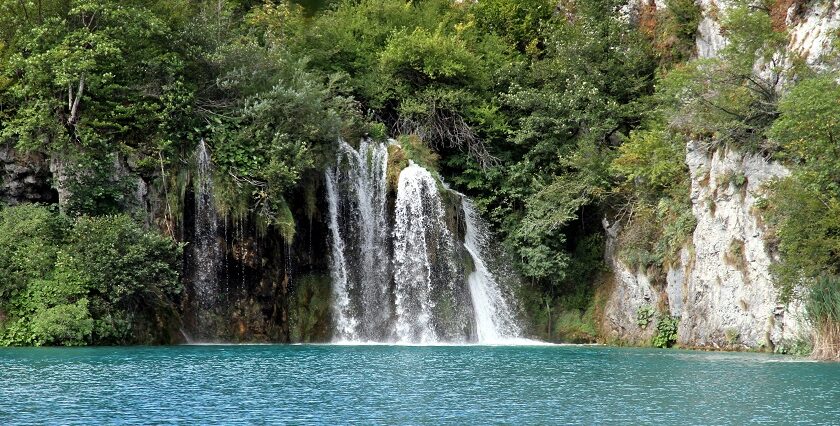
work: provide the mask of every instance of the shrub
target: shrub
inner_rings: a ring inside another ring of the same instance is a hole
[[[619,148],[619,156],[611,163],[611,173],[619,179],[618,195],[627,200],[618,215],[619,219],[626,217],[627,223],[620,236],[620,255],[625,262],[638,267],[659,266],[674,259],[681,248],[692,234],[696,224],[689,197],[688,171],[684,161],[684,138],[655,126],[651,129],[631,132],[630,138]]]
[[[740,334],[738,330],[734,328],[727,328],[724,332],[726,343],[730,345],[734,345],[738,343],[740,336]]]
[[[655,48],[660,57],[660,61],[666,66],[689,59],[695,50],[695,38],[698,26],[702,18],[702,8],[693,0],[666,0],[664,10],[658,11],[656,15],[655,31],[653,35]]]
[[[653,320],[655,316],[655,309],[650,305],[646,304],[641,306],[637,310],[636,315],[636,319],[637,325],[643,329],[647,327]]]
[[[679,319],[673,317],[668,314],[662,314],[658,320],[655,334],[652,341],[653,346],[661,348],[667,348],[673,346],[677,339]]]
[[[83,217],[72,220],[46,207],[25,205],[0,210],[0,251],[10,254],[0,259],[0,271],[9,279],[0,281],[0,308],[5,314],[5,318],[0,317],[0,345],[54,345],[117,344],[146,342],[133,333],[139,325],[155,324],[150,329],[161,331],[156,315],[174,308],[174,300],[182,289],[178,280],[179,248],[171,239],[144,231],[126,215],[95,218]]]
[[[783,31],[774,31],[767,8],[753,7],[748,1],[740,0],[727,10],[721,22],[722,30],[730,41],[717,58],[693,60],[670,71],[660,80],[657,94],[663,102],[669,123],[676,129],[696,139],[702,139],[714,144],[730,144],[749,151],[771,150],[772,146],[765,145],[764,134],[778,116],[778,100],[786,76],[790,77],[796,70],[785,65],[793,61],[785,61],[787,37]],[[780,51],[782,58],[774,58]]]
[[[83,298],[72,304],[64,304],[41,310],[31,318],[31,329],[37,345],[54,345],[77,346],[84,345],[90,338],[93,331],[93,320],[88,309],[88,300]]]
[[[34,205],[22,205],[22,206],[0,210],[0,250],[3,254],[0,259],[0,301],[12,298],[25,289],[29,281],[46,275],[54,266],[57,254],[57,246],[62,243],[66,229],[69,225],[68,219],[47,208]]]
[[[792,175],[771,184],[763,219],[776,237],[782,261],[774,270],[784,300],[788,300],[796,286],[803,282],[813,282],[822,275],[837,274],[840,261],[840,200],[837,194],[840,177],[840,160],[836,153],[837,148],[836,135],[840,134],[840,121],[836,120],[837,109],[840,105],[840,86],[834,81],[836,77],[829,74],[801,81],[780,103],[780,116],[768,134],[780,148],[779,158],[787,161],[792,167]]]

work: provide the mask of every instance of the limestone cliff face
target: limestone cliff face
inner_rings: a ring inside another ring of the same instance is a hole
[[[779,303],[778,291],[773,284],[771,266],[777,259],[765,239],[765,230],[755,207],[768,181],[789,174],[787,169],[758,155],[748,155],[724,148],[708,150],[696,143],[687,145],[685,161],[691,174],[691,204],[697,224],[690,242],[680,251],[679,262],[667,266],[663,274],[655,275],[628,267],[617,256],[618,226],[604,223],[608,238],[606,260],[613,273],[604,305],[602,328],[607,340],[615,339],[630,343],[648,343],[654,332],[650,326],[642,327],[637,324],[637,313],[647,305],[680,318],[677,341],[680,345],[719,348],[771,347],[807,336],[808,328],[801,306],[796,303],[785,305]],[[799,56],[814,68],[838,67],[825,56],[831,51],[831,37],[840,27],[840,1],[805,2],[792,0],[777,2],[773,14],[775,23],[788,27],[790,38],[785,58]],[[719,17],[732,3],[725,0],[699,0],[704,16],[698,28],[696,43],[698,57],[714,58],[727,43],[720,31]]]
[[[803,57],[810,66],[827,66],[824,55],[831,49],[831,37],[840,27],[840,0],[819,0],[815,1],[795,0],[776,0],[771,12],[775,25],[787,27],[790,35],[787,51]],[[726,39],[721,33],[720,18],[726,10],[735,3],[730,0],[698,0],[703,12],[703,18],[698,27],[696,42],[698,56],[702,58],[714,58],[726,44]]]
[[[601,321],[602,337],[611,342],[616,341],[628,344],[639,345],[644,345],[650,342],[654,332],[654,327],[640,326],[637,321],[637,313],[646,306],[653,307],[659,306],[663,298],[661,289],[654,285],[650,276],[646,271],[630,267],[619,259],[617,243],[618,235],[621,230],[620,224],[611,224],[604,218],[603,224],[607,234],[605,255],[608,265],[612,272],[611,280],[608,284],[608,295],[604,305]]]
[[[807,331],[801,307],[796,303],[785,305],[779,303],[770,268],[775,259],[767,244],[763,225],[755,207],[769,181],[790,173],[783,166],[767,161],[758,154],[747,155],[724,148],[708,151],[695,142],[687,147],[686,159],[691,175],[691,194],[692,210],[697,222],[691,241],[680,251],[679,262],[667,267],[659,281],[645,271],[630,268],[620,260],[616,253],[617,227],[607,225],[608,241],[607,260],[613,271],[613,283],[604,307],[604,327],[608,338],[633,343],[647,343],[654,333],[652,327],[642,327],[637,324],[637,313],[645,305],[680,318],[677,343],[685,346],[743,348],[770,347],[797,339]]]
[[[774,178],[788,175],[788,170],[776,163],[770,163],[757,154],[747,155],[724,149],[708,152],[696,144],[689,144],[686,159],[691,175],[691,190],[692,210],[698,222],[692,240],[693,250],[685,249],[680,267],[682,282],[672,281],[668,282],[672,313],[681,317],[678,341],[685,344],[701,346],[745,345],[751,347],[776,344],[798,337],[803,321],[798,305],[785,306],[777,303],[778,292],[773,283],[770,266],[776,260],[768,248],[763,227],[755,208],[756,201],[761,198],[764,185]]]

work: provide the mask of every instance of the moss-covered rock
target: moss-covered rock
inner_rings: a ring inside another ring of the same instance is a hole
[[[292,342],[324,342],[329,340],[331,336],[331,323],[330,308],[332,295],[330,277],[326,275],[311,274],[301,277],[291,295],[290,302],[290,336]]]

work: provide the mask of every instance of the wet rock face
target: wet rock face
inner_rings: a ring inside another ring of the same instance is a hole
[[[47,159],[39,154],[33,154],[19,155],[10,144],[0,145],[0,203],[7,205],[15,205],[28,202],[49,203],[57,202],[57,194],[51,186],[52,174],[50,173]]]

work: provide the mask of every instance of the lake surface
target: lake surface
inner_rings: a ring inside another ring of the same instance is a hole
[[[527,424],[656,423],[742,424],[747,422],[828,424],[840,422],[840,364],[807,362],[783,356],[578,346],[506,347],[455,346],[421,347],[380,346],[277,346],[199,346],[104,348],[40,348],[0,349],[0,424],[184,423],[399,424],[466,424],[489,423]]]

